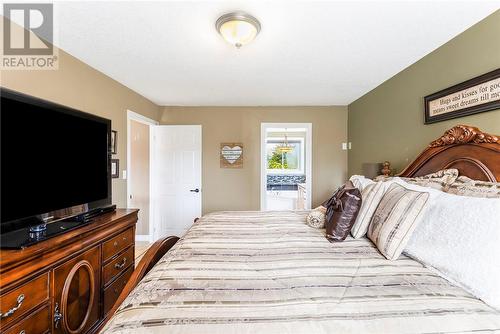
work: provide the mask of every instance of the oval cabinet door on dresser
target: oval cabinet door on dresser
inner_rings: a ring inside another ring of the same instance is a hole
[[[54,277],[54,290],[53,321],[53,333],[66,333],[75,334],[84,333],[97,323],[99,319],[100,287],[100,272],[101,268],[100,259],[100,246],[97,246],[54,269],[53,273]]]

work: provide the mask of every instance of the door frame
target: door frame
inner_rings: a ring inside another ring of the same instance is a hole
[[[306,128],[306,141],[305,146],[306,154],[305,158],[306,192],[307,192],[306,209],[311,209],[312,197],[312,123],[261,123],[261,145],[260,155],[261,167],[260,202],[260,211],[266,211],[267,179],[267,160],[265,156],[266,148],[266,132],[268,128]]]
[[[150,137],[149,144],[149,178],[150,182],[149,187],[149,218],[148,235],[136,235],[135,238],[138,241],[145,241],[152,242],[153,236],[151,232],[153,215],[152,208],[152,186],[151,182],[153,154],[153,149],[152,140],[153,140],[151,127],[159,124],[159,122],[135,112],[127,109],[127,167],[128,171],[126,179],[127,197],[127,208],[130,208],[131,182],[131,177],[133,173],[129,172],[131,171],[131,122],[132,120],[149,126],[149,133]]]

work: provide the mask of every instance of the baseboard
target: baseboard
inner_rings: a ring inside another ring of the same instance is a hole
[[[150,240],[150,236],[148,235],[135,235],[135,240],[138,241],[145,241],[149,242]]]

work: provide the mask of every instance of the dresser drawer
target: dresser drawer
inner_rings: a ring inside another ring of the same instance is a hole
[[[48,300],[48,273],[39,276],[27,283],[7,293],[3,294],[0,298],[0,309],[2,316],[0,322],[2,328],[6,326],[30,310]]]
[[[40,334],[49,332],[50,328],[50,319],[49,306],[47,305],[33,314],[31,314],[11,327],[11,328],[3,333],[7,334]]]
[[[134,232],[133,228],[129,228],[123,232],[103,243],[103,261],[105,262],[129,246],[134,244]]]
[[[104,314],[106,315],[110,310],[117,299],[130,278],[134,270],[134,266],[131,266],[120,276],[110,285],[104,290]]]
[[[103,269],[103,273],[104,285],[108,285],[112,280],[127,269],[130,265],[134,263],[134,248],[132,245],[112,260],[106,265],[105,265]]]

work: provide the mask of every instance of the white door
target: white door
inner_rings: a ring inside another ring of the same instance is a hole
[[[153,151],[153,163],[151,184],[153,201],[153,234],[154,241],[163,236],[172,235],[182,236],[192,224],[194,219],[201,216],[201,175],[202,169],[201,165],[202,133],[201,125],[161,125],[152,127]]]

